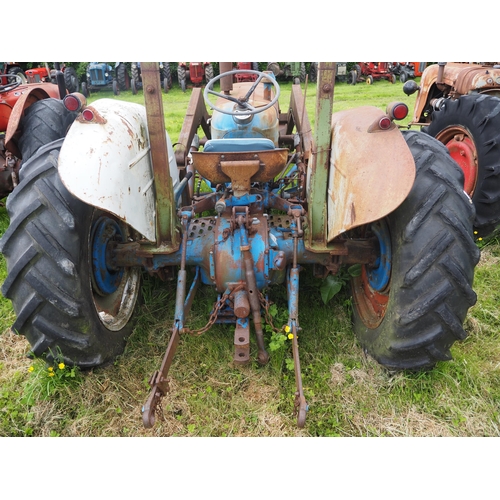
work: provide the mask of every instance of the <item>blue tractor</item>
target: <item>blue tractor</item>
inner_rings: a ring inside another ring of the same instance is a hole
[[[149,380],[151,392],[141,408],[143,425],[151,429],[162,410],[162,400],[170,391],[170,368],[182,336],[206,334],[215,323],[231,324],[226,341],[233,343],[233,364],[267,364],[270,358],[266,325],[276,334],[291,341],[296,390],[292,408],[302,428],[309,408],[302,382],[298,340],[318,333],[300,320],[299,297],[302,268],[323,279],[329,295],[335,293],[335,276],[344,269],[351,283],[353,332],[365,352],[390,371],[431,369],[437,362],[451,359],[451,344],[467,336],[463,321],[477,297],[472,287],[480,252],[473,239],[474,206],[463,188],[463,173],[441,142],[422,132],[401,130],[395,122],[406,117],[409,108],[402,102],[390,103],[385,111],[370,105],[332,113],[336,66],[334,62],[319,62],[313,132],[301,84],[292,84],[288,112],[280,112],[280,87],[271,71],[232,70],[232,63],[220,63],[220,73],[203,88],[194,87],[179,137],[174,144],[166,132],[159,64],[141,62],[145,106],[116,99],[97,99],[89,106],[79,93],[64,96],[65,109],[77,115],[65,136],[40,148],[21,169],[19,186],[10,194],[6,206],[11,222],[0,241],[8,272],[0,291],[12,302],[17,318],[11,328],[29,340],[33,355],[53,360],[59,351],[64,363],[89,368],[107,364],[123,353],[143,298],[142,273],[177,281],[175,300],[164,304],[175,311],[166,336],[165,356]],[[210,287],[217,296],[205,326],[198,328],[188,315],[199,287]],[[268,308],[281,285],[288,300],[282,325],[274,325]],[[252,81],[232,82],[235,74],[257,77]]]
[[[120,90],[125,90],[130,88],[130,80],[125,63],[121,62],[115,63],[114,69],[109,63],[95,62],[91,62],[87,68],[86,75],[87,81],[82,83],[81,87],[81,91],[84,96],[88,97],[92,91],[95,92],[104,89],[112,89],[115,95],[119,95]]]

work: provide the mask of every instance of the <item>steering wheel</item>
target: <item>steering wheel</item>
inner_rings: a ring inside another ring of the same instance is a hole
[[[221,74],[209,81],[206,86],[204,92],[204,99],[210,108],[221,113],[233,116],[244,114],[253,115],[265,111],[274,105],[278,100],[280,93],[280,88],[273,76],[265,73],[253,70],[233,70]],[[257,79],[253,84],[244,97],[238,98],[214,91],[213,87],[216,82],[227,76],[237,74],[248,74],[257,75]],[[268,79],[272,84],[275,90],[275,96],[269,103],[264,106],[255,108],[248,102],[258,85],[264,78]],[[208,98],[209,93],[237,104],[236,108],[232,110],[222,109],[215,106]]]
[[[0,93],[2,93],[10,91],[21,85],[22,81],[22,80],[19,76],[11,74],[6,74],[4,75],[0,75],[0,78],[7,78],[8,83],[4,85],[0,85]],[[13,79],[14,77],[14,81],[8,81]]]

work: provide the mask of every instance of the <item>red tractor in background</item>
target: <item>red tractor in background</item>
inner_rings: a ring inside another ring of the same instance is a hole
[[[245,72],[241,72],[243,73],[238,73],[234,75],[233,79],[235,83],[248,82],[253,82],[257,80],[257,75]],[[251,70],[255,71],[259,71],[257,62],[237,62],[235,69],[244,71]]]
[[[0,200],[6,197],[17,185],[20,180],[19,173],[22,164],[32,157],[38,149],[43,146],[65,136],[71,122],[75,116],[74,112],[68,113],[61,100],[67,93],[62,72],[58,71],[54,77],[58,84],[47,82],[25,83],[20,74],[0,74]]]
[[[15,62],[0,62],[0,84],[5,85],[10,82],[10,83],[14,83],[17,81],[15,77],[17,74],[21,79],[22,83],[26,83],[26,77],[24,72],[19,63]]]
[[[357,75],[357,82],[364,81],[370,85],[377,80],[385,79],[392,83],[396,83],[396,76],[392,69],[392,63],[384,62],[359,62],[355,64],[355,68]]]
[[[28,83],[36,83],[45,82],[56,83],[56,72],[59,70],[63,72],[65,84],[68,92],[76,92],[79,88],[79,80],[76,71],[73,67],[64,65],[64,63],[61,67],[59,63],[54,63],[54,68],[51,70],[46,62],[45,65],[30,69],[25,71],[26,77]]]
[[[199,87],[202,85],[204,77],[207,82],[214,77],[214,70],[212,64],[209,62],[179,62],[178,69],[177,71],[179,83],[183,92],[186,92],[188,78],[194,87]]]

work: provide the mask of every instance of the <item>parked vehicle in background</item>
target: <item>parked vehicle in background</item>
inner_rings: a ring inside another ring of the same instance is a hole
[[[86,72],[86,81],[81,84],[81,91],[84,96],[88,97],[91,92],[96,92],[103,89],[112,89],[114,94],[115,95],[119,95],[120,90],[126,90],[130,89],[130,76],[125,62],[116,62],[114,69],[109,63],[95,62],[91,62],[88,66]]]
[[[418,84],[413,80],[407,80],[402,89],[408,96],[417,93],[412,120],[408,127],[419,126],[426,133],[436,138],[447,147],[451,155],[461,168],[464,175],[464,188],[473,201],[476,211],[474,226],[478,234],[482,236],[491,234],[500,222],[500,65],[496,63],[465,63],[441,62],[429,66],[425,69]]]
[[[395,75],[399,76],[401,83],[405,83],[409,79],[420,77],[427,66],[427,62],[392,62],[392,71]]]
[[[384,79],[392,83],[396,83],[396,76],[392,70],[392,64],[388,62],[358,62],[355,66],[358,82],[363,81],[370,85],[376,81]]]
[[[0,74],[2,75],[2,79],[0,80],[0,84],[4,85],[9,82],[14,83],[17,81],[14,77],[16,75],[20,77],[22,83],[26,83],[26,76],[24,72],[19,63],[15,62],[0,62]]]
[[[24,83],[19,74],[0,74],[0,82],[0,200],[13,191],[22,179],[20,171],[22,165],[28,161],[41,147],[64,136],[76,115],[68,111],[61,100],[66,94],[64,79],[62,73],[58,72],[56,84],[50,82]]]
[[[179,83],[183,92],[187,91],[186,90],[189,81],[194,87],[200,87],[204,81],[207,82],[211,80],[214,76],[214,68],[210,62],[178,62],[177,74]]]
[[[30,83],[34,83],[47,82],[56,83],[56,71],[60,70],[63,74],[66,88],[69,92],[75,92],[79,90],[79,80],[75,68],[63,64],[62,66],[58,63],[54,63],[54,68],[51,69],[47,62],[45,65],[29,69],[25,71],[27,81]]]
[[[133,94],[136,94],[138,90],[142,88],[142,83],[141,62],[131,62],[131,79],[130,84]],[[164,92],[167,93],[170,88],[172,88],[172,77],[171,70],[169,62],[159,62],[160,79],[162,82]]]

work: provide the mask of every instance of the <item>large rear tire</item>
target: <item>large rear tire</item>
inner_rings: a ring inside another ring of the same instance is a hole
[[[487,236],[500,221],[500,98],[481,94],[471,94],[462,96],[455,100],[446,100],[441,108],[433,113],[431,125],[423,128],[424,132],[436,138],[448,148],[452,156],[462,169],[465,176],[464,189],[471,197],[476,210],[476,215],[474,226],[481,236]]]
[[[21,80],[23,84],[27,84],[27,79],[25,74],[23,70],[19,67],[16,66],[14,67],[9,68],[7,73],[11,75],[15,75],[9,79],[9,83],[14,83],[18,80],[14,77],[18,76]]]
[[[300,83],[305,83],[306,77],[306,69],[305,62],[301,62],[300,65],[300,73],[299,75]]]
[[[214,74],[214,69],[212,65],[213,64],[207,64],[204,69],[205,79],[205,80],[207,83],[213,79],[215,75]]]
[[[179,65],[177,69],[178,81],[181,88],[184,93],[186,89],[186,70],[184,66]]]
[[[17,317],[12,329],[28,338],[35,356],[47,355],[50,360],[60,350],[66,363],[88,368],[109,363],[124,351],[126,338],[132,333],[133,318],[140,292],[140,269],[110,269],[102,265],[107,244],[112,241],[121,242],[131,239],[126,225],[82,202],[70,194],[61,182],[57,169],[59,153],[63,139],[43,147],[23,168],[23,179],[7,200],[7,209],[11,223],[0,241],[0,250],[5,256],[8,273],[2,287],[2,294],[11,300]]]
[[[70,126],[76,117],[78,113],[68,111],[63,104],[61,100],[53,98],[48,98],[36,102],[27,108],[23,117],[20,122],[21,135],[18,141],[18,145],[23,162],[26,163],[36,152],[41,147],[65,136]]]
[[[167,93],[172,87],[172,75],[169,62],[164,62],[162,63],[163,67],[163,71],[164,91]]]
[[[79,82],[78,77],[76,71],[73,67],[68,66],[65,69],[63,74],[66,88],[69,93],[78,92],[79,86]]]
[[[479,260],[480,253],[471,236],[474,209],[469,197],[463,191],[463,174],[441,143],[423,133],[410,131],[403,133],[416,162],[416,178],[409,196],[398,208],[384,219],[361,228],[364,237],[374,236],[378,240],[380,251],[379,259],[374,267],[362,266],[362,276],[352,279],[354,328],[355,333],[366,352],[387,368],[394,370],[418,370],[432,368],[438,361],[451,359],[450,348],[455,341],[464,339],[467,334],[462,326],[468,310],[476,301],[476,295],[472,288],[474,269]]]
[[[318,63],[316,62],[311,62],[309,72],[309,81],[312,83],[316,83],[317,81]]]
[[[130,88],[130,77],[127,70],[125,63],[121,63],[117,66],[116,71],[116,77],[118,84],[118,90],[121,91],[129,90]]]
[[[136,84],[137,83],[141,81],[139,65],[137,62],[132,62],[131,65],[131,80],[135,80]]]

